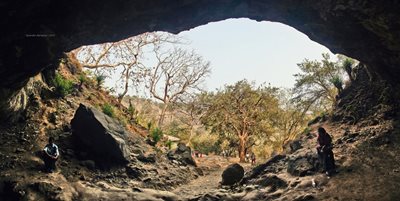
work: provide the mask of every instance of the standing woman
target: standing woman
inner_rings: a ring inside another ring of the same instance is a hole
[[[323,127],[319,127],[318,129],[318,133],[317,144],[318,142],[317,148],[318,154],[321,161],[323,165],[324,170],[327,176],[331,176],[334,171],[335,171],[335,167],[334,156],[332,150],[333,146],[332,145],[332,139],[331,137],[326,131]]]

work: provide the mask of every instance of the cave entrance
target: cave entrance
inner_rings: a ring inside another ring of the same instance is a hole
[[[296,81],[294,74],[304,73],[299,70],[298,64],[306,60],[318,62],[323,59],[322,53],[332,54],[327,48],[311,40],[304,34],[289,26],[274,22],[258,22],[244,18],[215,22],[173,35],[163,32],[146,33],[120,41],[92,46],[81,47],[73,51],[77,57],[86,67],[99,76],[109,76],[105,86],[112,93],[117,96],[126,107],[134,106],[144,128],[150,123],[149,130],[155,123],[172,137],[178,137],[186,143],[190,144],[195,132],[203,132],[205,127],[197,118],[196,123],[192,125],[190,132],[179,130],[184,124],[192,121],[179,119],[179,110],[190,104],[191,99],[182,95],[190,96],[200,94],[199,88],[207,92],[221,92],[224,87],[235,85],[243,80],[247,80],[251,84],[243,83],[244,88],[248,86],[256,93],[263,93],[267,91],[256,91],[258,87],[265,89],[260,85],[278,87],[282,95],[270,93],[281,106],[276,106],[276,110],[283,109],[280,117],[292,120],[291,115],[295,113],[297,119],[293,119],[292,129],[274,127],[275,131],[269,133],[279,145],[268,149],[268,153],[260,148],[259,152],[265,157],[275,151],[280,151],[283,143],[299,134],[309,120],[320,114],[325,108],[313,105],[311,114],[311,104],[316,103],[331,108],[337,92],[326,76],[322,84],[323,91],[306,91],[313,94],[313,98],[319,98],[317,93],[329,93],[326,103],[322,101],[299,106],[289,103],[292,95],[291,91]],[[199,85],[186,85],[181,83],[193,75],[179,72],[186,65],[193,65],[192,69],[187,70],[196,74],[204,73],[210,76],[194,78],[204,81]],[[211,72],[196,72],[194,69],[200,69],[207,65]],[[211,139],[215,137],[204,131],[204,135]],[[188,86],[192,91],[178,91]],[[138,88],[146,90],[144,95],[137,91]],[[257,143],[261,144],[261,136],[257,136]],[[174,70],[173,65],[179,66]],[[180,48],[184,51],[175,51]],[[110,69],[118,69],[111,72]],[[174,82],[178,85],[169,84]],[[199,118],[195,115],[190,117]],[[156,74],[165,71],[165,73]]]

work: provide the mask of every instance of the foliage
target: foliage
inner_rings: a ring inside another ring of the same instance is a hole
[[[128,92],[130,88],[137,89],[144,89],[155,99],[162,102],[163,106],[158,117],[158,126],[161,127],[168,108],[175,103],[184,95],[201,89],[201,85],[210,72],[209,63],[193,51],[189,51],[185,48],[180,47],[186,42],[181,38],[172,34],[158,32],[146,33],[120,41],[112,43],[107,43],[95,46],[86,46],[77,50],[77,55],[85,68],[93,69],[97,72],[104,73],[106,72],[113,77],[119,77],[117,82],[118,88],[123,90],[122,92],[118,91],[118,99],[120,103],[123,98]],[[99,89],[102,83],[97,78]],[[151,64],[147,64],[149,60],[153,61]]]
[[[356,62],[357,61],[353,59],[345,56],[344,55],[340,55],[338,56],[339,62],[340,62],[343,69],[347,74],[349,78],[350,81],[353,81],[354,79],[352,72],[353,67]]]
[[[172,143],[174,143],[170,140],[167,140],[165,144],[167,146],[165,147],[169,147],[167,148],[170,149],[172,148]]]
[[[111,105],[107,103],[103,105],[102,108],[103,113],[111,117],[114,117],[115,115],[114,111],[114,107]]]
[[[180,138],[180,140],[184,142],[188,142],[188,130],[185,126],[185,125],[180,122],[176,120],[172,120],[171,123],[168,124],[164,126],[166,128],[164,129],[168,134],[169,135],[174,136]]]
[[[163,137],[163,131],[159,128],[157,128],[159,127],[155,128],[150,132],[150,136],[155,143],[156,141],[156,143],[160,141]]]
[[[272,119],[274,132],[268,140],[260,144],[264,145],[267,144],[271,146],[271,150],[276,151],[282,151],[282,146],[287,142],[296,138],[306,126],[310,118],[313,118],[309,115],[307,115],[307,111],[305,111],[302,105],[292,101],[291,99],[292,95],[288,90],[280,90],[277,96],[280,102],[279,107],[273,115]]]
[[[101,88],[105,81],[106,77],[107,76],[101,75],[96,75],[95,77],[97,85],[96,85],[98,89]]]
[[[302,63],[298,64],[298,66],[302,72],[294,75],[296,79],[296,82],[293,90],[295,95],[294,100],[296,102],[303,105],[304,110],[314,112],[314,114],[318,113],[322,111],[331,111],[335,103],[337,93],[333,84],[332,81],[336,79],[335,81],[342,80],[343,74],[343,68],[336,62],[331,61],[329,54],[322,54],[323,58],[320,62],[318,61],[312,61],[305,59]]]
[[[56,95],[63,98],[64,97],[69,94],[73,91],[73,82],[64,78],[63,76],[58,73],[56,73],[54,78],[52,81],[53,86],[55,87],[55,91]]]
[[[84,73],[80,73],[82,74],[79,74],[78,79],[79,83],[79,87],[82,87],[83,84],[88,82],[88,79]]]
[[[222,89],[215,93],[210,93],[206,96],[203,96],[203,102],[209,104],[205,114],[202,118],[202,122],[209,127],[213,133],[217,133],[221,136],[228,138],[237,138],[239,142],[237,147],[239,155],[241,161],[244,161],[245,155],[245,151],[255,145],[259,140],[267,138],[271,134],[273,120],[272,122],[273,115],[279,107],[278,99],[276,98],[277,88],[261,86],[255,87],[255,83],[250,83],[246,80],[242,80],[232,85],[226,85],[224,89]]]
[[[334,75],[336,76],[333,76],[330,80],[331,83],[335,86],[338,91],[339,95],[343,89],[343,79],[338,75]]]
[[[216,135],[204,134],[202,135],[200,135],[193,139],[192,144],[192,145],[195,150],[199,150],[202,153],[208,154],[211,153],[216,153],[220,152],[220,148],[218,139],[220,138]]]

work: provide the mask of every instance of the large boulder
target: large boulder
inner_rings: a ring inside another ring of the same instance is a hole
[[[130,159],[130,154],[125,139],[128,133],[123,126],[119,124],[116,120],[108,116],[94,108],[80,104],[80,105],[76,112],[74,117],[71,122],[72,133],[75,140],[76,140],[77,146],[82,151],[87,152],[92,159],[96,161],[96,164],[99,164],[103,166],[108,166],[124,164]]]
[[[167,157],[171,160],[175,160],[185,165],[190,165],[197,166],[196,162],[192,156],[191,152],[191,148],[182,143],[179,143],[177,149],[173,151],[168,152]]]
[[[224,185],[233,185],[241,181],[244,176],[244,168],[240,165],[237,163],[236,163],[229,165],[223,172],[221,176],[222,176],[222,179],[221,184]]]
[[[312,152],[307,152],[309,153],[303,153],[296,155],[292,156],[288,159],[287,166],[287,172],[294,176],[300,176],[300,177],[313,174],[314,173],[319,170],[320,166],[317,154]]]

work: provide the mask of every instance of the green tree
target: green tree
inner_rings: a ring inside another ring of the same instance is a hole
[[[223,137],[226,136],[235,137],[238,141],[238,150],[240,161],[244,163],[245,159],[246,149],[250,148],[259,138],[267,138],[271,133],[271,116],[279,107],[278,100],[276,97],[277,88],[262,86],[256,87],[254,83],[250,83],[246,80],[242,80],[232,85],[228,85],[223,89],[221,89],[215,93],[210,93],[206,96],[203,96],[203,101],[208,106],[206,111],[201,120],[208,127],[210,127],[212,132],[218,134]]]
[[[275,131],[267,143],[272,147],[272,149],[279,152],[283,150],[283,145],[287,142],[294,139],[307,127],[307,123],[311,117],[307,114],[307,110],[303,108],[304,106],[293,101],[291,92],[288,90],[280,90],[279,97],[280,105],[279,109],[277,109],[275,114],[273,114],[274,118],[272,119]]]
[[[296,82],[293,90],[295,95],[294,100],[299,103],[303,104],[305,110],[314,110],[313,113],[319,113],[323,112],[330,111],[335,104],[336,100],[336,96],[342,88],[343,78],[343,69],[339,63],[331,61],[328,53],[322,54],[323,58],[321,61],[312,61],[305,59],[302,63],[298,64],[298,66],[302,72],[294,75],[296,79]],[[335,87],[334,82],[336,85]]]

